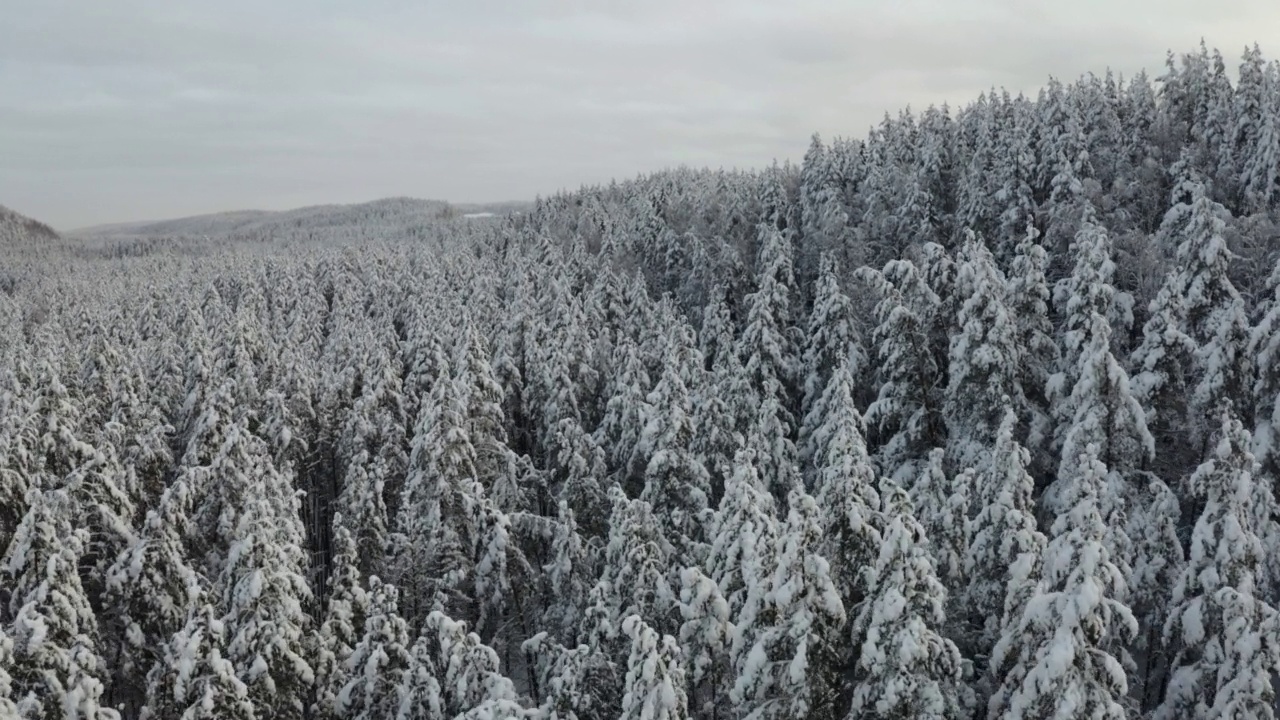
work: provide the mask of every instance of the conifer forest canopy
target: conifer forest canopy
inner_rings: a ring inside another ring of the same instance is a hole
[[[961,108],[889,115],[864,138],[813,138],[803,160],[748,172],[677,169],[543,198],[517,212],[463,212],[444,204],[402,199],[274,213],[235,213],[61,235],[39,222],[0,208],[0,720],[218,719],[371,720],[702,720],[1275,718],[1280,636],[1280,65],[1252,47],[1236,62],[1203,48],[1171,59],[1160,77],[1052,79],[1034,98],[993,90]]]

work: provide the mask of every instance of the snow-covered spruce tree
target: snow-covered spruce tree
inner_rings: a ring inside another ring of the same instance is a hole
[[[708,473],[711,490],[710,500],[713,505],[719,501],[732,470],[733,457],[745,446],[745,434],[748,430],[753,416],[752,410],[744,404],[748,394],[745,390],[746,377],[736,353],[730,349],[718,354],[703,384],[705,389],[694,397],[694,436],[692,442],[693,451]]]
[[[1261,90],[1258,94],[1258,113],[1251,118],[1239,117],[1242,122],[1255,121],[1254,130],[1248,136],[1253,142],[1245,147],[1249,153],[1243,157],[1240,180],[1243,186],[1246,207],[1253,212],[1263,212],[1274,207],[1280,194],[1280,135],[1280,123],[1275,119],[1280,106],[1280,66],[1273,60],[1262,74]]]
[[[1175,203],[1166,215],[1158,235],[1168,244],[1176,243],[1178,270],[1176,292],[1181,295],[1185,316],[1184,332],[1195,342],[1193,386],[1189,401],[1190,424],[1194,438],[1205,443],[1204,452],[1208,451],[1208,437],[1216,427],[1219,409],[1225,401],[1230,401],[1239,406],[1249,398],[1248,389],[1252,368],[1246,349],[1249,338],[1249,325],[1244,301],[1228,275],[1233,256],[1224,236],[1229,215],[1223,206],[1211,199],[1203,185],[1193,178],[1183,181],[1173,192]]]
[[[394,717],[399,707],[397,691],[403,675],[411,664],[409,631],[406,622],[398,613],[398,592],[395,586],[385,584],[375,576],[369,578],[369,606],[361,639],[345,663],[350,679],[338,694],[335,705],[338,717],[356,720],[381,720]]]
[[[1114,288],[1115,269],[1111,237],[1089,209],[1071,246],[1076,263],[1070,274],[1054,286],[1054,302],[1063,318],[1060,360],[1046,387],[1046,395],[1050,403],[1054,448],[1060,449],[1067,433],[1074,422],[1078,410],[1071,395],[1077,383],[1082,355],[1089,345],[1095,325],[1092,316],[1099,315],[1110,323],[1108,327],[1127,332],[1131,319],[1127,304]]]
[[[1182,574],[1185,563],[1182,543],[1178,533],[1180,516],[1178,498],[1159,478],[1150,473],[1140,478],[1141,488],[1133,493],[1127,528],[1128,534],[1133,542],[1133,559],[1129,601],[1140,629],[1134,643],[1134,656],[1138,666],[1131,678],[1142,712],[1149,712],[1160,702],[1171,659],[1163,650],[1162,636],[1173,590]]]
[[[587,545],[578,531],[574,512],[562,500],[559,505],[559,522],[555,528],[551,546],[551,559],[543,568],[552,595],[543,614],[543,627],[561,641],[567,644],[575,643],[593,580],[597,576],[593,554],[593,547]]]
[[[748,450],[739,452],[735,458],[733,475],[727,481],[724,495],[716,514],[716,528],[706,563],[707,575],[714,581],[729,604],[730,618],[736,627],[729,645],[734,672],[738,672],[746,653],[752,648],[761,629],[756,623],[774,565],[774,555],[779,531],[773,509],[772,498],[761,484]]]
[[[1124,578],[1105,543],[1106,531],[1098,500],[1106,481],[1107,468],[1097,459],[1097,447],[1086,447],[1078,464],[1081,469],[1061,494],[1064,511],[1055,518],[1042,561],[1042,577],[1034,594],[1027,600],[1020,619],[1007,625],[991,656],[991,669],[1002,681],[988,703],[990,718],[1090,717],[1095,718],[1124,718],[1128,685],[1124,667],[1115,654],[1138,630],[1130,608],[1117,598],[1125,594]]]
[[[970,232],[962,248],[956,282],[960,306],[958,315],[959,331],[950,341],[949,380],[944,408],[950,436],[948,457],[959,467],[974,466],[984,459],[993,442],[1006,405],[1023,408],[1026,402],[1018,375],[1021,360],[1020,337],[1015,320],[1004,303],[1005,281],[990,252],[979,238]]]
[[[704,540],[703,517],[708,509],[711,490],[709,473],[690,449],[693,436],[692,408],[688,390],[679,373],[678,346],[688,339],[673,338],[671,351],[659,382],[646,400],[652,412],[644,431],[644,446],[649,449],[649,459],[644,475],[645,483],[640,498],[650,504],[664,533],[682,555],[686,555]],[[672,330],[673,335],[686,335],[684,328],[677,327]]]
[[[12,698],[12,679],[8,671],[13,663],[12,653],[13,649],[13,642],[7,635],[4,629],[0,626],[0,720],[19,720],[18,709]]]
[[[226,658],[234,664],[237,675],[247,686],[250,700],[261,714],[279,718],[299,718],[303,716],[307,694],[314,681],[314,671],[305,657],[310,620],[304,609],[311,599],[311,593],[303,574],[305,570],[301,528],[295,511],[292,517],[275,512],[267,498],[252,499],[238,521],[237,538],[230,548],[226,567],[220,580],[227,635]],[[270,484],[269,472],[257,476]]]
[[[815,292],[813,308],[810,313],[803,356],[804,371],[802,408],[803,416],[799,439],[801,466],[807,471],[811,469],[811,460],[819,454],[812,443],[813,432],[821,421],[821,412],[816,412],[828,382],[837,368],[848,363],[852,376],[863,372],[867,365],[856,328],[852,300],[841,291],[838,277],[839,269],[834,256],[828,251],[822,255]]]
[[[389,519],[385,499],[388,481],[403,476],[407,466],[406,450],[409,400],[404,394],[402,381],[396,368],[397,361],[385,353],[371,352],[377,358],[364,370],[367,374],[363,390],[346,417],[338,443],[338,454],[346,461],[337,503],[359,550],[361,573],[380,573],[386,551]]]
[[[729,606],[716,583],[695,566],[686,568],[681,573],[680,611],[683,622],[679,631],[679,639],[685,656],[691,717],[712,718],[718,714],[720,704],[729,696],[727,690],[732,684],[727,652],[733,629],[729,614]]]
[[[1019,418],[1008,408],[998,430],[990,461],[976,477],[973,499],[978,514],[965,523],[968,549],[964,571],[968,581],[962,606],[967,617],[953,619],[966,624],[966,652],[981,668],[1001,634],[1008,609],[1013,620],[1020,617],[1023,604],[1034,587],[1046,539],[1037,529],[1033,502],[1034,480],[1029,473],[1030,453],[1014,438]]]
[[[1160,469],[1181,467],[1180,457],[1186,455],[1185,444],[1187,417],[1187,375],[1191,368],[1195,342],[1182,331],[1185,321],[1185,310],[1181,293],[1176,289],[1177,271],[1169,274],[1157,295],[1149,304],[1149,316],[1143,327],[1143,340],[1129,358],[1132,370],[1131,387],[1134,396],[1141,404],[1157,448],[1155,466]]]
[[[908,495],[888,479],[881,485],[882,510],[888,519],[878,557],[870,570],[870,594],[860,609],[852,631],[861,641],[857,660],[858,680],[853,692],[849,717],[958,718],[965,717],[967,691],[961,683],[962,659],[957,647],[938,633],[945,620],[946,591],[938,579],[932,557],[925,548],[924,528],[914,520]]]
[[[23,388],[12,369],[0,366],[0,548],[7,548],[11,538],[26,511],[26,495],[34,479],[34,438],[26,420],[30,410]]]
[[[506,420],[503,409],[504,393],[494,374],[485,342],[474,324],[470,324],[462,336],[459,351],[461,356],[456,364],[466,397],[466,420],[468,432],[476,449],[477,478],[486,492],[492,494],[503,478],[513,472],[513,458],[507,443]]]
[[[929,448],[941,446],[945,437],[942,415],[942,399],[939,389],[943,372],[930,351],[929,335],[935,313],[942,301],[924,281],[915,265],[906,260],[888,262],[883,273],[861,268],[858,275],[877,292],[880,298],[875,309],[877,325],[872,334],[879,389],[876,400],[866,408],[866,420],[876,440],[878,462],[886,476],[895,476],[899,473],[915,474],[915,461],[927,454]]]
[[[745,299],[748,311],[739,346],[739,354],[749,381],[751,407],[762,408],[768,403],[775,418],[766,423],[757,418],[756,426],[775,426],[782,437],[791,438],[793,431],[792,388],[798,365],[798,354],[795,344],[791,304],[794,293],[791,243],[788,235],[763,224],[759,232],[760,251],[758,260],[757,291]]]
[[[226,628],[215,609],[198,589],[192,589],[193,600],[186,623],[165,646],[163,657],[149,675],[147,701],[142,714],[143,719],[182,718],[186,720],[212,720],[226,718],[233,720],[255,720],[261,716],[249,696],[248,688],[237,675],[233,663],[224,656],[226,644]]]
[[[761,625],[753,646],[744,658],[730,696],[755,718],[833,718],[841,715],[839,696],[848,649],[845,609],[828,562],[820,553],[824,521],[813,497],[794,489],[788,497],[789,511],[778,542],[774,571],[756,623]]]
[[[1045,511],[1051,515],[1066,511],[1067,506],[1063,495],[1077,474],[1091,471],[1077,464],[1087,446],[1096,448],[1094,456],[1107,470],[1104,486],[1099,490],[1098,507],[1107,530],[1107,543],[1113,561],[1127,576],[1131,563],[1130,540],[1125,530],[1125,510],[1130,492],[1130,482],[1139,466],[1151,458],[1154,452],[1154,441],[1146,426],[1144,411],[1130,391],[1127,375],[1110,352],[1110,326],[1104,317],[1094,313],[1087,345],[1081,350],[1071,402],[1076,414],[1063,439],[1062,461],[1056,478],[1045,491],[1042,501]]]
[[[73,525],[88,530],[89,539],[82,551],[80,562],[86,591],[95,603],[105,594],[105,572],[121,552],[134,541],[134,518],[137,513],[135,499],[142,500],[136,488],[135,475],[120,462],[112,445],[104,445],[102,450],[96,449],[62,479],[60,485],[66,490],[71,504]]]
[[[603,538],[607,531],[609,503],[604,485],[608,474],[604,452],[593,436],[589,434],[575,420],[567,419],[561,422],[556,441],[559,448],[556,461],[564,474],[558,493],[560,503],[566,504],[575,516],[582,519],[581,529],[586,536],[593,538]]]
[[[204,473],[187,471],[180,474],[161,496],[155,507],[148,512],[142,526],[133,541],[115,560],[106,573],[107,597],[113,621],[122,627],[128,650],[122,653],[115,670],[116,676],[115,691],[121,696],[140,696],[147,688],[146,675],[154,663],[159,661],[170,638],[183,627],[195,599],[191,594],[192,588],[198,588],[196,572],[189,559],[185,546],[191,527],[189,519],[193,497],[204,480]]]
[[[675,625],[676,597],[668,579],[670,559],[674,551],[663,533],[648,503],[642,500],[628,500],[618,485],[614,485],[610,491],[613,507],[602,575],[591,592],[592,606],[587,615],[588,622],[596,628],[593,635],[616,640],[623,618],[638,613],[660,627]]]
[[[685,671],[682,665],[681,650],[675,639],[669,635],[660,635],[637,615],[629,615],[621,624],[622,632],[632,640],[620,720],[683,720],[689,717],[685,688]]]
[[[703,309],[702,324],[698,333],[699,349],[708,368],[714,367],[724,354],[731,353],[736,354],[736,327],[727,300],[725,286],[718,286],[710,291],[708,300]]]
[[[499,712],[502,717],[522,715],[513,684],[499,672],[497,652],[482,643],[476,634],[468,631],[466,624],[452,619],[437,610],[427,616],[421,632],[410,653],[410,664],[402,675],[398,689],[399,705],[396,720],[415,720],[436,717],[454,718],[481,709]]]
[[[458,601],[458,594],[465,591],[465,581],[471,571],[469,553],[477,529],[473,527],[464,496],[476,488],[475,453],[465,426],[460,385],[448,377],[438,380],[420,413],[419,430],[414,439],[409,471],[400,503],[394,547],[396,569],[404,595],[405,618],[412,622],[419,620],[438,604]]]
[[[851,395],[849,369],[846,363],[837,370],[823,397],[828,415],[816,434],[823,441],[821,458],[817,469],[816,496],[822,515],[822,551],[832,564],[832,575],[843,607],[849,612],[858,605],[866,591],[865,569],[871,565],[878,551],[882,521],[878,513],[880,500],[875,490],[875,470],[867,451],[862,432],[863,426]]]
[[[966,528],[976,474],[971,468],[949,478],[944,470],[945,449],[936,448],[929,453],[927,460],[908,492],[913,501],[913,514],[925,529],[925,544],[934,559],[939,577],[947,588],[951,597],[959,599],[966,575],[965,570],[968,542]]]
[[[335,528],[339,527],[351,534],[358,551],[356,556],[362,573],[378,573],[383,566],[388,544],[388,512],[384,498],[386,483],[383,467],[374,464],[367,450],[362,449],[351,459],[343,479],[337,502],[338,507],[342,508],[341,518],[335,514]]]
[[[610,382],[606,390],[608,398],[603,418],[596,432],[596,441],[605,451],[611,469],[624,488],[637,495],[642,484],[647,459],[640,450],[641,436],[651,413],[646,398],[651,388],[650,381],[637,347],[631,340],[625,339],[614,349],[614,366],[618,368],[617,374]]]
[[[1253,450],[1263,476],[1273,484],[1280,483],[1280,259],[1266,281],[1267,296],[1259,302],[1260,317],[1252,331],[1247,351],[1252,360],[1256,374],[1253,385],[1253,404],[1255,408],[1254,443]]]
[[[12,618],[9,630],[13,643],[11,674],[20,717],[47,718],[65,716],[99,720],[118,718],[118,713],[104,705],[102,678],[106,676],[97,653],[97,620],[78,576],[78,562],[90,538],[84,529],[73,529],[72,505],[65,491],[31,489],[26,499],[28,510],[13,536],[0,575],[9,591],[6,618]]]
[[[621,693],[615,690],[622,687],[622,678],[618,676],[618,668],[597,648],[582,644],[570,649],[562,646],[547,637],[547,633],[541,632],[524,642],[521,647],[527,655],[536,657],[539,665],[538,680],[543,702],[538,709],[549,720],[613,720],[620,715]]]
[[[1273,717],[1274,692],[1270,677],[1280,669],[1280,638],[1276,610],[1258,594],[1263,548],[1254,521],[1256,463],[1249,450],[1250,437],[1240,421],[1228,410],[1221,413],[1221,429],[1211,456],[1192,475],[1189,486],[1203,502],[1203,510],[1193,530],[1187,565],[1175,586],[1165,633],[1165,644],[1176,651],[1165,698],[1154,717],[1163,718]]]
[[[361,637],[369,606],[369,596],[362,586],[358,552],[355,540],[342,522],[341,513],[334,515],[333,556],[325,612],[313,642],[314,650],[313,662],[316,689],[313,715],[326,720],[337,718],[337,696],[349,680],[350,669],[347,663]]]
[[[805,421],[809,428],[806,439],[810,454],[805,466],[807,487],[816,487],[818,480],[815,476],[827,460],[829,444],[842,432],[848,433],[851,426],[858,432],[862,456],[869,462],[864,438],[865,426],[861,414],[856,410],[854,368],[851,361],[846,360],[835,367],[819,398]],[[847,437],[841,440],[847,442]]]
[[[1008,279],[1004,303],[1012,315],[1017,328],[1020,351],[1019,383],[1028,401],[1027,407],[1033,414],[1030,424],[1031,431],[1027,444],[1032,447],[1038,447],[1048,431],[1048,405],[1044,393],[1049,376],[1057,366],[1058,347],[1053,338],[1053,326],[1049,316],[1049,303],[1051,296],[1046,277],[1049,262],[1046,251],[1037,241],[1039,233],[1029,220],[1026,233],[1017,245],[1007,273]]]

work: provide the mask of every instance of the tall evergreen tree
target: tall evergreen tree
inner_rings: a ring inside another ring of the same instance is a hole
[[[962,300],[958,317],[960,332],[951,338],[947,396],[944,408],[951,437],[949,457],[960,467],[969,467],[985,456],[987,448],[992,444],[1006,404],[1011,403],[1020,408],[1026,405],[1017,371],[1021,363],[1018,327],[1004,302],[1005,279],[982,241],[970,233],[962,249],[957,278],[957,294]]]
[[[1128,690],[1127,677],[1115,650],[1137,633],[1136,621],[1127,605],[1117,598],[1125,594],[1124,578],[1105,544],[1106,529],[1098,502],[1107,470],[1097,459],[1097,447],[1089,445],[1078,462],[1083,469],[1063,492],[1065,512],[1056,517],[1043,557],[1041,582],[1027,602],[1018,621],[1008,627],[992,653],[992,669],[1003,680],[989,702],[990,718],[1030,718],[1081,716],[1099,718],[1125,718],[1124,700]]]
[[[1271,717],[1274,694],[1270,678],[1280,667],[1280,647],[1275,609],[1257,594],[1263,548],[1253,520],[1256,463],[1248,450],[1250,435],[1229,411],[1221,413],[1221,428],[1212,456],[1200,466],[1190,480],[1191,489],[1202,500],[1204,508],[1193,529],[1187,565],[1174,588],[1168,622],[1165,627],[1165,642],[1176,651],[1165,700],[1156,713],[1157,718]]]
[[[637,615],[630,615],[622,623],[622,632],[631,638],[631,649],[622,702],[621,720],[683,720],[689,717],[686,696],[684,689],[685,671],[682,665],[680,648],[675,639],[668,635],[660,636]]]
[[[775,567],[757,622],[765,622],[741,666],[731,697],[756,718],[813,718],[836,717],[847,643],[843,641],[846,613],[828,561],[817,552],[822,542],[822,519],[815,498],[797,490],[790,493],[788,518],[779,537]]]
[[[945,620],[945,590],[937,578],[934,563],[924,545],[924,529],[913,519],[907,494],[887,479],[881,488],[887,522],[883,543],[871,571],[871,593],[854,623],[854,632],[862,640],[857,665],[862,674],[853,691],[851,716],[870,715],[881,717],[953,718],[965,717],[965,692],[961,684],[963,665],[957,647],[938,633]]]
[[[30,490],[27,499],[27,511],[12,540],[0,574],[9,590],[7,616],[12,619],[8,634],[13,638],[12,665],[13,695],[17,698],[20,717],[47,718],[64,716],[103,720],[118,718],[118,713],[104,705],[101,661],[97,652],[98,622],[78,575],[78,562],[89,540],[87,531],[73,528],[70,501],[64,490]]]

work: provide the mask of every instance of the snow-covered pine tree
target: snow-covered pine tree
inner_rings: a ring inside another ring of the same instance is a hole
[[[1204,186],[1193,177],[1182,182],[1174,189],[1175,204],[1166,215],[1158,234],[1168,244],[1176,243],[1178,268],[1176,291],[1181,295],[1185,316],[1184,332],[1196,343],[1194,383],[1189,402],[1190,422],[1193,438],[1204,443],[1203,451],[1208,453],[1207,440],[1217,424],[1218,414],[1223,403],[1231,400],[1244,411],[1240,404],[1248,399],[1248,389],[1252,368],[1246,349],[1249,338],[1249,325],[1243,299],[1229,277],[1232,253],[1224,236],[1228,214],[1224,207],[1210,198]]]
[[[231,545],[220,582],[227,638],[225,654],[248,689],[250,699],[259,713],[275,718],[302,718],[307,696],[314,681],[314,671],[305,656],[311,618],[303,611],[312,599],[305,577],[302,530],[295,510],[292,517],[278,513],[268,498],[257,494],[239,518],[235,542]],[[263,470],[256,475],[267,487],[259,492],[272,493],[270,471]]]
[[[1249,451],[1250,435],[1229,409],[1221,412],[1221,428],[1211,456],[1194,472],[1188,484],[1204,506],[1192,532],[1188,563],[1174,588],[1165,634],[1166,646],[1176,651],[1164,700],[1154,715],[1159,718],[1273,717],[1274,692],[1270,677],[1280,669],[1280,638],[1276,610],[1258,594],[1263,549],[1254,520],[1256,462]]]
[[[614,350],[614,367],[619,369],[606,390],[608,398],[604,414],[595,436],[597,443],[604,448],[609,464],[617,479],[628,491],[638,495],[648,460],[641,451],[641,436],[651,413],[646,398],[650,391],[650,380],[637,347],[630,339],[623,339]]]
[[[1018,420],[1014,410],[1008,408],[998,430],[990,461],[976,477],[973,499],[978,514],[965,523],[968,549],[964,571],[969,583],[961,606],[968,617],[960,618],[968,625],[967,653],[980,668],[1000,637],[1006,620],[1019,618],[1024,603],[1034,587],[1046,539],[1037,529],[1033,497],[1034,480],[1029,473],[1030,454],[1015,438]]]
[[[411,664],[408,626],[398,611],[398,592],[395,586],[382,583],[375,575],[369,578],[369,606],[361,639],[347,660],[348,682],[337,695],[336,706],[338,717],[353,720],[383,720],[394,717],[399,707],[397,691],[403,675]]]
[[[78,575],[79,560],[89,540],[87,530],[73,527],[73,509],[66,491],[54,489],[42,491],[32,488],[25,499],[28,509],[10,544],[0,574],[9,593],[6,617],[12,619],[8,629],[13,641],[11,674],[20,717],[30,718],[75,717],[90,720],[113,720],[120,715],[104,705],[102,678],[106,676],[97,653],[98,622]]]
[[[361,637],[369,606],[369,596],[362,586],[358,550],[355,540],[342,522],[342,517],[339,513],[334,515],[333,556],[324,616],[314,639],[315,700],[312,710],[314,716],[326,720],[337,719],[337,697],[349,679],[350,670],[347,663]]]
[[[856,327],[852,300],[842,292],[839,282],[839,269],[834,255],[828,252],[822,255],[814,298],[813,308],[810,312],[803,357],[804,371],[802,409],[804,419],[800,429],[799,443],[801,466],[807,471],[812,468],[811,461],[820,454],[812,441],[813,432],[821,421],[821,413],[817,407],[835,370],[847,362],[851,375],[859,375],[867,366]]]
[[[735,458],[733,474],[726,483],[725,492],[716,514],[716,529],[705,565],[708,575],[721,591],[729,605],[729,617],[736,627],[729,644],[734,673],[738,672],[746,653],[754,646],[756,637],[762,630],[756,623],[773,568],[778,529],[771,497],[761,484],[748,450],[739,452]]]
[[[1185,315],[1182,294],[1176,289],[1177,277],[1176,271],[1167,276],[1157,295],[1149,304],[1149,316],[1143,327],[1143,340],[1129,358],[1132,370],[1131,387],[1134,396],[1141,404],[1156,447],[1156,466],[1162,469],[1182,466],[1181,458],[1186,455],[1185,446],[1187,415],[1187,378],[1196,344],[1183,330]]]
[[[147,700],[142,716],[144,720],[180,717],[186,720],[255,720],[260,716],[249,696],[248,689],[236,674],[233,663],[224,656],[226,644],[226,629],[216,610],[196,587],[191,592],[194,598],[185,624],[165,646],[163,657],[149,675]]]
[[[950,597],[959,598],[966,578],[965,562],[968,551],[968,541],[966,527],[976,474],[971,468],[948,478],[944,468],[945,449],[935,448],[929,454],[926,462],[912,485],[909,493],[913,501],[913,514],[925,529],[925,541],[930,554],[934,558],[939,577],[947,588]]]
[[[632,640],[620,720],[684,720],[689,717],[685,688],[685,676],[679,644],[669,635],[661,636],[638,615],[631,615],[622,620],[621,631]]]
[[[883,272],[862,268],[858,275],[880,295],[874,312],[878,323],[872,334],[876,360],[878,390],[877,399],[866,408],[866,420],[877,441],[877,459],[885,475],[916,474],[915,463],[932,448],[943,444],[942,398],[938,389],[943,374],[930,350],[929,333],[941,299],[924,281],[916,266],[906,259],[887,263]]]
[[[640,498],[650,505],[663,531],[679,553],[686,556],[704,541],[703,518],[709,508],[710,478],[704,466],[690,449],[694,432],[691,402],[688,389],[680,376],[682,349],[688,350],[692,340],[686,328],[678,326],[671,329],[670,350],[661,377],[646,401],[652,413],[644,430],[643,446],[648,450],[649,459],[644,475],[645,483]]]
[[[1004,301],[1006,281],[984,243],[970,232],[962,248],[956,282],[956,294],[960,301],[958,317],[959,333],[951,337],[945,410],[950,437],[948,457],[959,467],[971,467],[983,463],[994,440],[1006,405],[1022,409],[1026,403],[1018,375],[1021,359],[1020,335],[1014,319]]]
[[[498,655],[493,649],[481,643],[479,636],[468,630],[466,624],[452,619],[437,610],[426,617],[421,633],[410,652],[410,664],[401,677],[398,693],[399,701],[397,720],[413,720],[436,717],[456,718],[480,709],[503,713],[502,717],[522,714],[513,683],[499,672]]]
[[[1138,666],[1131,676],[1141,712],[1149,712],[1160,702],[1171,659],[1163,650],[1162,636],[1173,590],[1182,574],[1185,562],[1182,542],[1179,536],[1179,504],[1177,496],[1156,476],[1146,473],[1139,491],[1133,493],[1127,528],[1128,534],[1133,541],[1133,564],[1131,576],[1129,602],[1140,627],[1134,643],[1134,656]]]
[[[679,631],[679,640],[685,657],[691,716],[701,718],[713,718],[717,715],[720,704],[728,697],[727,690],[732,684],[727,652],[733,629],[729,616],[730,608],[715,582],[705,575],[700,568],[693,566],[684,569],[681,573],[680,611],[683,622]]]
[[[789,512],[778,541],[775,565],[757,622],[764,623],[742,663],[730,697],[752,718],[837,718],[843,671],[849,655],[845,609],[828,562],[820,553],[824,522],[814,497],[795,489],[788,497]]]
[[[1106,541],[1107,529],[1098,505],[1108,470],[1097,458],[1098,447],[1088,445],[1077,464],[1080,469],[1061,493],[1063,511],[1053,522],[1050,538],[1043,555],[1041,580],[1033,595],[1027,600],[1019,620],[1008,625],[992,653],[991,670],[1003,680],[988,703],[990,718],[1088,717],[1120,719],[1126,717],[1125,702],[1128,686],[1124,667],[1116,655],[1138,630],[1130,608],[1118,599],[1126,593],[1123,574],[1113,561]]]
[[[965,717],[967,692],[961,683],[963,666],[960,653],[953,643],[938,633],[945,621],[946,592],[936,574],[934,563],[925,546],[924,528],[914,520],[908,495],[889,479],[881,483],[882,511],[888,519],[878,557],[870,569],[870,594],[860,609],[852,631],[860,641],[857,665],[859,678],[854,688],[849,717],[899,717],[948,719]]]
[[[1020,351],[1019,383],[1028,401],[1028,408],[1033,414],[1030,424],[1031,431],[1027,444],[1032,447],[1038,447],[1048,431],[1048,405],[1044,393],[1049,376],[1057,366],[1058,349],[1053,337],[1053,326],[1049,316],[1049,303],[1051,296],[1046,277],[1049,260],[1044,247],[1037,242],[1039,233],[1029,219],[1025,234],[1016,247],[1009,267],[1005,303],[1017,326]]]

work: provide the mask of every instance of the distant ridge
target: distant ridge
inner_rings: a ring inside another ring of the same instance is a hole
[[[34,243],[56,241],[60,239],[59,234],[49,226],[39,221],[16,212],[0,204],[0,245],[5,247],[24,246]]]
[[[489,212],[499,215],[525,208],[530,203],[503,203],[452,205],[444,201],[402,197],[392,197],[362,203],[316,205],[281,211],[240,210],[169,219],[118,223],[94,226],[67,231],[68,236],[80,238],[205,236],[247,236],[267,234],[279,231],[317,230],[330,231],[340,228],[361,226],[371,228],[382,226],[399,226],[417,221],[437,220],[466,213]]]

